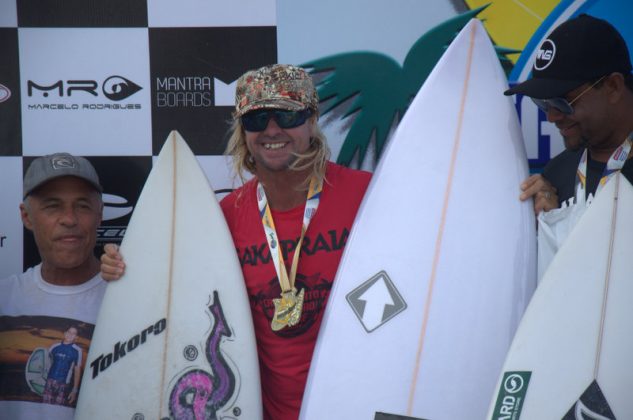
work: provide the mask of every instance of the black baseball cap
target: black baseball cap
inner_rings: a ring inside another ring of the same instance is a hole
[[[56,178],[64,176],[72,176],[80,178],[88,182],[93,188],[99,192],[103,191],[96,171],[91,163],[83,157],[73,155],[66,153],[57,153],[39,157],[32,162],[26,172],[23,184],[23,197],[25,198],[36,189],[46,183]]]
[[[631,63],[628,49],[624,40],[618,31],[609,22],[582,13],[577,17],[569,20],[558,26],[542,43],[537,52],[533,66],[531,78],[505,91],[504,95],[520,94],[539,99],[546,99],[563,96],[572,90],[588,82],[594,81],[613,72],[618,72],[625,75],[631,72]]]

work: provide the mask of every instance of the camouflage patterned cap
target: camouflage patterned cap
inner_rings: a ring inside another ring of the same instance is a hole
[[[283,109],[297,111],[309,108],[318,111],[318,96],[311,77],[304,69],[291,65],[275,64],[262,67],[256,70],[248,71],[238,79],[236,90],[236,106],[234,116],[238,118],[250,111],[265,108]]]

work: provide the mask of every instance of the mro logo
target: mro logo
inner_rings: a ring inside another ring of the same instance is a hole
[[[113,101],[120,101],[127,98],[143,88],[128,79],[115,75],[107,78],[102,84],[101,90],[106,97]],[[81,91],[96,97],[98,96],[97,90],[99,85],[97,81],[93,80],[69,80],[65,82],[66,88],[66,96],[70,97],[75,92]],[[59,97],[64,97],[64,82],[60,80],[50,85],[41,85],[31,80],[27,80],[27,93],[29,97],[33,96],[33,91],[36,90],[42,92],[42,96],[46,98],[52,93],[56,92]]]

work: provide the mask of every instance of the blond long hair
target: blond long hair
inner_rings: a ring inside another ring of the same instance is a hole
[[[310,168],[310,176],[306,177],[305,184],[299,187],[306,189],[311,179],[314,175],[319,181],[325,180],[325,174],[326,164],[330,156],[330,150],[328,146],[326,137],[318,125],[318,114],[316,113],[308,120],[313,125],[309,148],[305,153],[300,154],[296,154],[297,158],[289,167],[289,170],[298,171],[303,171]],[[256,163],[249,151],[246,144],[244,129],[239,118],[234,118],[230,130],[230,135],[225,154],[233,157],[233,167],[236,174],[244,183],[245,181],[244,172],[247,171],[254,175],[257,175]]]

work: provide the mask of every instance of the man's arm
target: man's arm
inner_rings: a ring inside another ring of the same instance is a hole
[[[81,378],[81,371],[80,366],[76,365],[75,365],[73,369],[74,369],[73,380],[73,387],[68,397],[68,402],[71,404],[75,402],[77,398],[78,391],[79,385]]]

